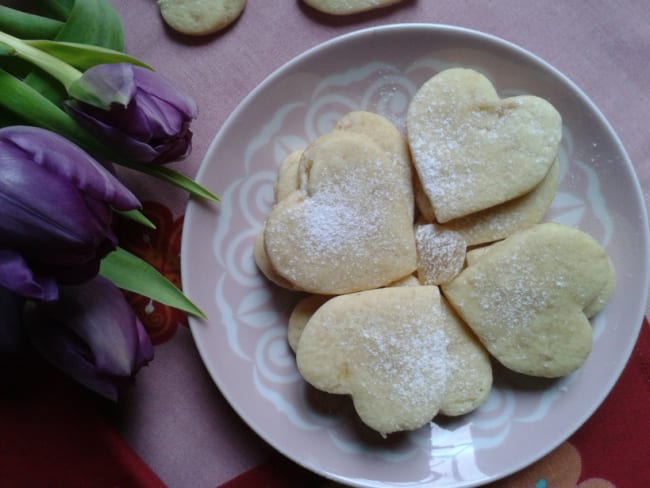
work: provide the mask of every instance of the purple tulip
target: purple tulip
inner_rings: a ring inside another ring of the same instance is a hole
[[[28,302],[25,308],[24,321],[30,341],[43,357],[80,383],[107,398],[117,400],[121,390],[132,382],[137,371],[153,359],[154,352],[152,344],[143,326],[125,299],[121,291],[105,278],[99,276],[88,282],[77,286],[61,287],[60,299],[55,302]]]
[[[124,157],[133,162],[163,164],[185,157],[191,150],[192,133],[189,125],[197,114],[197,107],[192,98],[175,88],[170,82],[157,72],[127,63],[97,65],[88,69],[73,85],[70,92],[73,99],[64,102],[69,114],[99,139],[110,145]]]
[[[117,245],[117,239],[111,229],[112,209],[129,210],[141,207],[138,199],[107,170],[86,153],[63,137],[44,129],[22,126],[12,126],[0,130],[0,285],[22,296],[50,301],[58,298],[58,284],[77,284],[90,279],[98,273],[100,260]]]

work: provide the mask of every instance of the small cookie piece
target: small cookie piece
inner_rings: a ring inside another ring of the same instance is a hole
[[[316,140],[303,151],[300,166],[300,189],[276,204],[267,220],[264,233],[264,247],[274,270],[295,287],[312,293],[328,295],[346,293],[384,286],[415,271],[416,265],[415,239],[406,200],[400,193],[402,189],[401,175],[385,152],[366,135],[344,131],[333,131]]]
[[[444,295],[493,356],[507,368],[523,374],[544,377],[560,377],[572,372],[582,365],[591,350],[592,342],[591,326],[584,312],[596,301],[603,303],[605,291],[613,289],[613,267],[604,249],[590,235],[571,227],[549,222],[516,233],[502,241],[492,245],[454,280],[442,286]]]
[[[444,227],[457,232],[464,238],[468,246],[472,246],[496,241],[504,238],[515,232],[539,223],[556,195],[559,182],[560,168],[559,159],[556,159],[551,168],[540,184],[530,192],[522,196],[491,208],[444,223]]]
[[[413,220],[415,211],[413,181],[414,170],[407,141],[397,127],[385,117],[371,112],[363,111],[354,111],[347,114],[336,123],[335,130],[343,130],[367,135],[380,147],[386,151],[396,167],[396,171],[402,174],[403,187],[402,192],[411,210],[411,220]]]
[[[305,380],[316,388],[330,393],[351,395],[355,409],[364,423],[384,436],[392,432],[416,429],[431,421],[443,404],[447,387],[447,339],[444,325],[441,320],[439,288],[432,286],[384,288],[334,297],[319,308],[304,328],[298,347],[296,359],[299,371]]]
[[[458,316],[443,297],[441,301],[441,307],[448,343],[448,367],[447,388],[444,401],[440,409],[440,413],[449,416],[457,416],[466,414],[478,408],[487,398],[491,390],[493,377],[490,356],[484,347],[464,322]]]
[[[403,0],[302,0],[308,5],[321,12],[334,15],[348,15],[376,9],[392,5],[398,3]]]
[[[412,157],[424,191],[429,199],[438,222],[442,223],[498,205],[531,191],[546,175],[557,155],[561,134],[561,118],[556,109],[544,99],[529,95],[500,99],[492,84],[485,76],[471,69],[453,68],[439,73],[423,84],[410,103],[407,115],[407,131]]]
[[[241,14],[246,4],[246,0],[157,0],[161,15],[166,23],[173,29],[183,34],[194,36],[208,35],[223,29],[236,20]]]
[[[462,269],[465,261],[466,243],[460,234],[436,224],[415,225],[415,232],[417,255],[417,275],[420,282],[425,285],[439,285],[451,281]]]

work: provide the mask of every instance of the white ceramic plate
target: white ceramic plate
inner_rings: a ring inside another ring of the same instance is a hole
[[[249,426],[282,453],[303,466],[331,479],[357,486],[390,486],[467,487],[499,479],[536,461],[571,435],[597,408],[617,380],[631,352],[640,329],[648,286],[648,224],[641,192],[631,164],[617,136],[593,103],[567,78],[539,58],[508,42],[477,32],[448,26],[413,24],[368,29],[336,38],[304,53],[272,74],[243,100],[216,135],[199,170],[198,181],[222,196],[219,206],[193,200],[187,208],[182,246],[182,271],[184,291],[210,316],[208,321],[189,321],[201,357],[220,390]],[[300,378],[286,340],[287,317],[298,296],[270,285],[255,268],[252,251],[254,237],[270,210],[273,197],[272,187],[280,161],[292,150],[304,147],[311,139],[330,130],[335,121],[350,110],[370,110],[386,116],[403,129],[407,105],[419,86],[438,71],[452,66],[472,67],[489,76],[502,96],[528,92],[548,99],[561,111],[564,124],[561,188],[546,218],[576,226],[594,236],[606,248],[616,266],[618,285],[607,308],[593,320],[595,348],[581,370],[559,381],[535,381],[497,369],[494,388],[487,402],[472,414],[453,420],[439,420],[417,431],[383,439],[359,425],[347,398],[332,398],[308,388]]]

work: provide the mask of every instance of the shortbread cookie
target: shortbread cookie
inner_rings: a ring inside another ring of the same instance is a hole
[[[330,393],[351,395],[356,411],[364,423],[384,436],[392,432],[416,429],[431,421],[444,402],[447,386],[447,338],[440,308],[440,295],[437,287],[431,286],[385,288],[334,297],[319,308],[304,328],[297,350],[298,369],[306,381],[316,388]]]
[[[403,185],[402,194],[410,206],[411,212],[411,221],[414,217],[414,202],[413,175],[414,171],[410,155],[410,151],[406,139],[395,125],[383,116],[368,111],[354,111],[347,114],[336,123],[335,130],[344,130],[364,134],[369,137],[387,152],[396,167],[396,171],[402,174]]]
[[[615,273],[611,258],[608,262],[610,268],[609,275],[613,278],[607,281],[598,294],[591,303],[584,308],[584,313],[587,318],[591,318],[601,311],[605,306],[609,300],[614,290],[615,284]],[[468,250],[466,254],[466,265],[471,266],[492,247],[489,245],[485,245]]]
[[[457,416],[466,414],[476,409],[487,399],[492,387],[492,368],[489,354],[473,333],[448,304],[446,300],[442,297],[441,306],[448,344],[448,364],[447,387],[444,400],[439,413],[450,416]]]
[[[413,272],[416,268],[415,240],[406,199],[396,197],[402,189],[401,177],[387,154],[366,135],[343,131],[333,131],[309,145],[303,152],[300,165],[300,189],[276,204],[267,220],[264,233],[264,247],[274,270],[297,288],[317,294],[341,294],[384,286]]]
[[[476,71],[460,68],[453,68],[441,72],[429,80],[419,89],[409,106],[407,117],[408,139],[414,163],[424,190],[429,199],[438,222],[442,223],[498,205],[531,191],[545,177],[557,155],[561,134],[561,117],[551,104],[542,98],[528,95],[501,99],[488,79]]]
[[[457,232],[461,235],[469,246],[487,243],[502,239],[519,230],[524,229],[540,222],[556,195],[559,182],[560,168],[557,157],[551,168],[540,184],[527,194],[497,206],[457,219],[445,223],[444,227]]]
[[[428,223],[432,223],[436,222],[436,217],[428,197],[422,187],[417,171],[414,171],[413,180],[413,186],[415,205],[418,212],[418,220]]]
[[[420,286],[421,284],[418,278],[414,275],[408,275],[391,283],[389,286],[392,287],[417,286]]]
[[[610,259],[608,259],[609,271],[608,273],[611,278],[604,285],[596,296],[584,309],[584,313],[588,318],[592,318],[602,310],[610,299],[615,287],[615,272],[613,264]]]
[[[295,306],[289,318],[287,336],[288,334],[288,342],[292,350],[296,351],[300,337],[305,326],[311,317],[320,306],[332,297],[325,295],[308,295],[300,300]],[[389,287],[403,287],[420,286],[419,280],[413,275],[409,275],[390,284]]]
[[[267,279],[278,286],[289,289],[296,289],[294,285],[278,274],[273,267],[269,259],[264,246],[264,226],[255,237],[253,253],[255,262],[258,268]]]
[[[302,0],[308,5],[321,12],[334,15],[349,15],[392,5],[398,3],[403,0]]]
[[[417,273],[420,283],[427,285],[439,285],[452,280],[462,269],[465,261],[466,243],[462,236],[457,232],[445,228],[436,224],[424,224],[415,226],[415,231],[417,255]]]
[[[591,350],[592,341],[591,326],[583,310],[592,306],[595,300],[604,301],[604,290],[612,290],[614,278],[612,265],[604,249],[589,235],[579,230],[555,223],[544,223],[516,233],[504,240],[494,244],[452,281],[441,288],[454,308],[475,333],[491,354],[506,367],[523,374],[546,377],[558,377],[568,374],[582,365]]]
[[[274,188],[274,196],[275,202],[282,200],[294,192],[299,188],[298,167],[302,150],[297,150],[289,154],[281,163],[278,172],[278,176]],[[256,236],[254,247],[254,258],[257,265],[267,279],[279,286],[290,289],[296,289],[293,285],[281,276],[274,270],[266,252],[264,245],[264,226]]]
[[[223,29],[236,20],[241,15],[247,0],[157,0],[160,12],[165,22],[174,30],[187,35],[198,36],[210,34]]]
[[[331,298],[330,296],[320,295],[308,295],[300,300],[295,306],[292,311],[288,322],[287,337],[290,347],[294,353],[297,351],[298,344],[304,328],[313,315],[325,302]]]
[[[466,266],[471,266],[482,256],[486,253],[491,246],[491,244],[480,246],[470,249],[468,249],[466,253]]]
[[[298,189],[300,185],[299,178],[299,166],[302,150],[297,150],[288,154],[282,161],[278,170],[278,176],[275,184],[274,185],[274,193],[275,203],[285,198]]]

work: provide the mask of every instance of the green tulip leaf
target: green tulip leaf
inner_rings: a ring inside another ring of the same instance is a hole
[[[84,70],[99,64],[120,63],[128,63],[141,66],[152,70],[152,68],[138,59],[119,51],[87,44],[41,40],[34,40],[30,41],[25,41],[26,44],[45,52],[79,69]]]
[[[74,6],[75,0],[40,0],[38,4],[39,9],[41,10],[43,14],[50,16],[63,21],[67,18],[73,6]]]
[[[155,230],[156,228],[155,224],[140,211],[136,209],[134,210],[122,211],[117,209],[113,209],[114,212],[126,218],[144,226],[150,229]]]
[[[54,40],[64,42],[69,42],[94,45],[122,52],[124,48],[124,36],[121,21],[117,13],[107,0],[75,0],[73,5],[68,14],[65,23]],[[60,83],[52,77],[39,70],[35,70],[25,77],[25,81],[57,105],[67,98],[67,94]]]
[[[164,165],[150,164],[142,164],[131,162],[122,162],[123,165],[165,181],[186,191],[192,195],[198,197],[217,202],[221,200],[219,197],[209,190],[190,178]]]
[[[63,110],[53,103],[39,92],[27,84],[5,71],[0,69],[0,105],[20,118],[27,124],[41,127],[56,132],[83,147],[86,151],[91,152],[101,151],[100,144],[80,126]]]
[[[146,261],[121,248],[117,248],[103,259],[100,266],[100,274],[111,281],[119,288],[139,294],[161,303],[205,319],[206,315],[184,295],[184,293]]]
[[[4,31],[19,38],[28,39],[51,39],[55,38],[63,26],[63,22],[46,17],[32,14],[11,8],[6,6],[0,5],[0,30]]]
[[[55,40],[94,45],[120,51],[124,51],[124,35],[121,20],[114,8],[107,0],[76,0],[68,16],[64,26]]]

